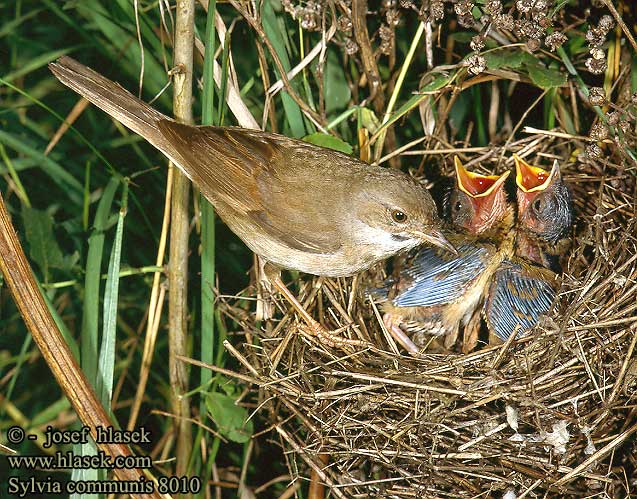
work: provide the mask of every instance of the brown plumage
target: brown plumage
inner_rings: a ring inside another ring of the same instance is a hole
[[[441,232],[435,206],[428,192],[402,172],[369,165],[349,156],[301,141],[270,133],[233,127],[199,127],[178,123],[152,108],[112,81],[67,56],[50,65],[50,69],[60,81],[146,139],[168,157],[196,184],[224,221],[254,252],[277,268],[289,268],[316,275],[337,277],[355,274],[394,254],[426,242],[454,251]],[[269,276],[315,332],[324,336],[326,332],[313,320],[284,286],[276,269],[269,267]]]

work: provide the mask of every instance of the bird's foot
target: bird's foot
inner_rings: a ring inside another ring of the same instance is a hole
[[[361,340],[356,340],[343,337],[340,335],[348,326],[343,327],[335,330],[328,330],[319,323],[313,320],[311,323],[300,326],[301,330],[317,338],[319,342],[332,348],[339,348],[343,349],[347,348],[356,347],[368,348],[372,346],[368,342]]]
[[[416,345],[406,334],[400,327],[400,325],[402,318],[386,312],[383,316],[383,322],[386,328],[393,338],[408,351],[409,354],[416,357],[420,356],[420,350]]]

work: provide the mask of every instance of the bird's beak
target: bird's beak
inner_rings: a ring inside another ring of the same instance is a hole
[[[502,175],[483,175],[476,173],[467,171],[462,164],[457,155],[455,158],[456,175],[458,188],[472,198],[490,197],[501,188],[511,172],[506,170]]]
[[[516,168],[516,186],[525,193],[532,193],[544,191],[550,185],[560,176],[558,161],[555,161],[550,172],[541,168],[530,165],[520,157],[514,154],[513,156]]]
[[[458,189],[468,195],[477,213],[490,213],[493,207],[497,197],[510,173],[510,171],[506,171],[500,175],[483,175],[476,173],[467,171],[456,155],[455,159],[456,175]]]
[[[420,239],[425,243],[431,244],[437,246],[450,252],[457,256],[458,252],[455,248],[442,233],[439,229],[431,229],[426,232],[418,230],[410,231],[414,236]]]

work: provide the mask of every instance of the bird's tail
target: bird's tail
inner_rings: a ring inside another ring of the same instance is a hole
[[[169,118],[136,97],[116,83],[69,57],[64,56],[48,66],[54,75],[64,84],[119,121],[128,128],[143,137],[170,158],[174,155],[169,143],[164,137],[158,128],[157,124],[160,120]]]

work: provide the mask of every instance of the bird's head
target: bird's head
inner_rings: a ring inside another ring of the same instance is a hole
[[[572,224],[572,209],[571,194],[562,178],[557,160],[553,164],[552,169],[548,171],[531,165],[518,156],[514,155],[516,174],[518,217],[519,221],[523,228],[550,243],[554,243],[564,236]]]
[[[480,234],[496,226],[506,214],[507,206],[506,192],[503,188],[505,181],[511,172],[507,171],[500,175],[484,175],[467,171],[459,159],[455,156],[456,186],[452,191],[448,201],[448,208],[450,219],[455,227],[462,229],[471,234]]]
[[[362,223],[361,230],[365,233],[358,235],[365,238],[367,243],[400,249],[409,249],[422,244],[434,245],[456,254],[455,248],[451,245],[442,232],[442,225],[434,202],[429,192],[410,177],[402,172],[390,169],[383,169],[378,175],[367,177],[364,187],[353,194],[356,198],[355,206],[357,219]]]

